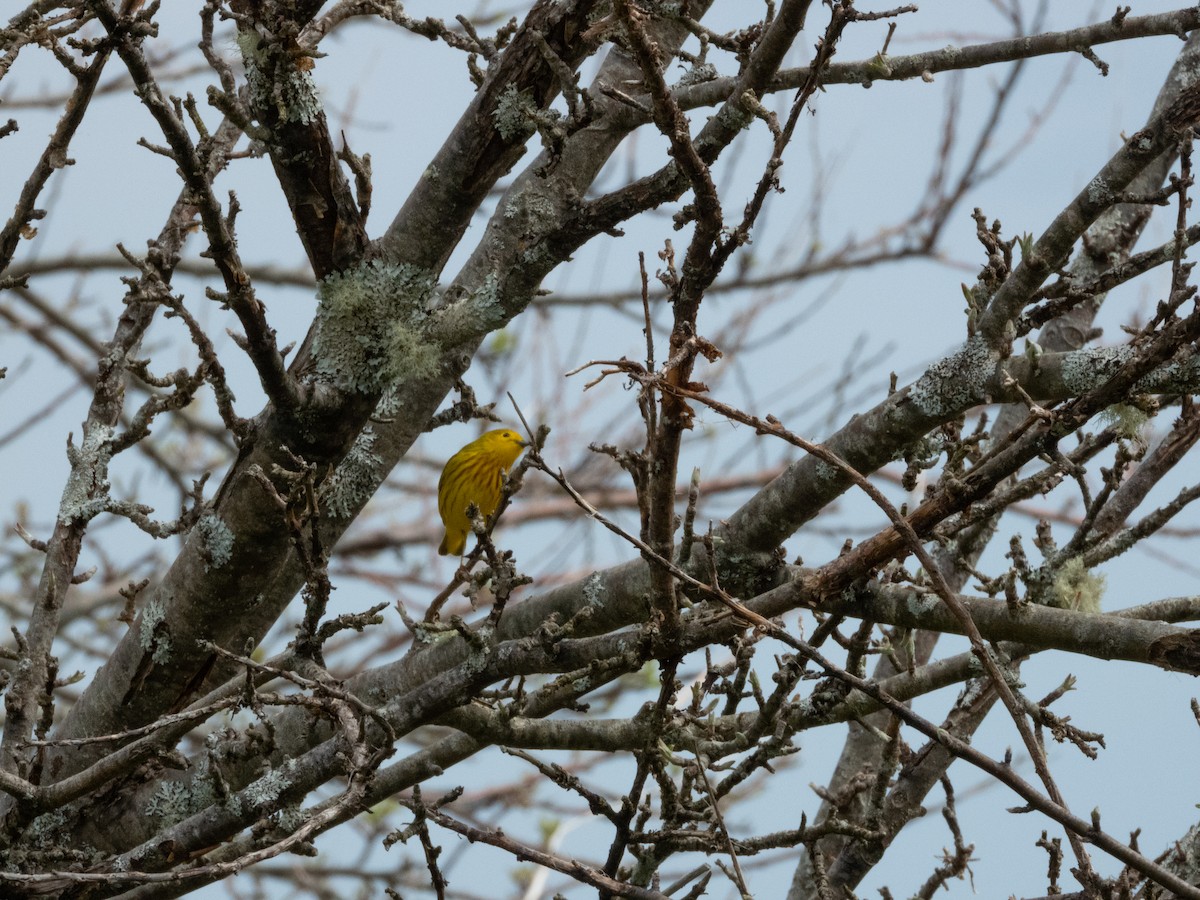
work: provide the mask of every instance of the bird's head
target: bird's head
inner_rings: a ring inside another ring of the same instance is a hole
[[[503,461],[506,468],[514,461],[529,444],[516,431],[509,429],[496,429],[486,433],[482,439],[488,451]]]

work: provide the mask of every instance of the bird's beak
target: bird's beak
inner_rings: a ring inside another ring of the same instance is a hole
[[[518,439],[519,446],[523,448],[527,448],[531,446],[530,442],[523,440]]]

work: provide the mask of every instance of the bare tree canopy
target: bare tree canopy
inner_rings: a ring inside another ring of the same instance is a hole
[[[1200,310],[1193,275],[1192,144],[1200,117],[1200,7],[1151,2],[1088,13],[1078,4],[652,0],[489,2],[423,17],[396,0],[34,1],[0,27],[0,446],[4,452],[0,673],[0,897],[353,896],[465,898],[934,897],[1200,898],[1200,828],[1185,762],[1200,720],[1189,677],[1200,674],[1193,446],[1200,437]]]

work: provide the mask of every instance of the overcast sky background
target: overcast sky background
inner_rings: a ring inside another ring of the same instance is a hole
[[[832,385],[852,358],[854,401],[835,422],[884,398],[891,370],[905,383],[966,335],[960,282],[972,282],[981,258],[969,213],[975,205],[1003,223],[1005,234],[1039,233],[1146,117],[1181,42],[1168,37],[1103,46],[1097,52],[1113,68],[1106,79],[1081,57],[1032,59],[1006,114],[1000,154],[1054,101],[1048,117],[1009,167],[971,192],[951,219],[942,261],[914,261],[818,279],[778,290],[779,303],[751,326],[759,343],[752,355],[697,372],[700,380],[720,383],[719,397],[761,415],[771,411],[808,438],[827,435]],[[781,174],[787,193],[774,198],[750,253],[763,271],[788,265],[817,237],[809,210],[814,184],[825,194],[819,239],[828,247],[901,219],[918,203],[937,152],[948,91],[962,78],[962,132],[967,146],[1007,66],[913,82],[829,87],[802,120]],[[1100,805],[1106,830],[1121,838],[1140,826],[1142,848],[1153,856],[1195,821],[1199,732],[1186,704],[1197,689],[1190,678],[1140,666],[1048,653],[1024,666],[1028,696],[1037,700],[1073,672],[1080,687],[1054,708],[1081,727],[1106,733],[1109,747],[1095,762],[1055,745],[1049,760],[1072,809],[1083,817]],[[315,71],[336,134],[341,129],[356,153],[370,152],[375,170],[371,236],[381,233],[472,95],[462,54],[390,27],[350,25],[326,41]],[[98,98],[71,150],[75,165],[57,174],[41,204],[51,211],[16,263],[68,254],[111,254],[118,240],[137,253],[157,233],[179,189],[172,163],[135,145],[138,137],[160,140],[148,115],[126,91]],[[642,355],[643,335],[626,313],[594,307],[526,314],[508,332],[519,351],[536,348],[511,385],[528,416],[556,427],[546,456],[561,466],[579,462],[587,442],[629,437],[637,421],[632,396],[612,380],[592,390],[585,412],[558,427],[561,408],[580,404],[585,376],[564,380],[561,373],[590,359]],[[982,777],[958,765],[952,771],[965,838],[976,845],[975,877],[980,897],[1044,892],[1045,857],[1031,847],[1048,821],[1003,812],[1020,801],[995,785],[973,794]],[[89,397],[77,392],[1,449],[0,515],[7,530],[19,519],[41,536],[51,525],[67,469],[63,435],[79,431]],[[237,161],[217,185],[238,192],[240,247],[246,263],[304,270],[304,255],[266,159]],[[17,117],[22,131],[0,143],[0,201],[9,209],[56,119],[21,103],[68,85],[46,53],[31,48],[0,87],[0,115]],[[560,297],[636,286],[638,250],[652,260],[666,237],[682,252],[687,238],[670,230],[669,211],[630,222],[624,237],[595,240],[546,283]],[[802,735],[803,751],[763,797],[733,815],[730,826],[754,833],[793,827],[818,805],[807,784],[827,779],[845,731]],[[892,55],[1009,37],[1008,25],[989,2],[934,1],[901,22],[889,50]],[[1200,576],[1193,542],[1167,541],[1175,563],[1136,550],[1107,566],[1109,610],[1195,590]],[[10,372],[0,384],[0,430],[6,431],[74,380],[57,362],[7,330],[0,332],[0,361]],[[532,572],[628,559],[631,553],[591,524],[526,529],[513,547]],[[898,897],[912,893],[935,865],[930,852],[949,843],[934,794],[929,816],[909,827],[859,892],[864,898],[886,883]],[[699,465],[708,477],[791,457],[791,453],[703,413],[697,431],[718,438],[690,445],[679,471]],[[59,305],[75,304],[78,321],[106,340],[124,291],[116,271],[81,279],[69,274],[35,283]],[[197,278],[175,279],[223,352],[244,416],[258,412],[263,399],[250,367],[223,334],[233,317],[204,301]],[[282,343],[301,340],[316,307],[312,291],[257,284]],[[767,153],[758,132],[716,170],[728,217],[736,217]],[[1101,316],[1105,342],[1121,341],[1120,324],[1153,307],[1168,283],[1162,271],[1115,294]],[[495,851],[473,846],[474,871],[450,868],[451,883],[488,895],[512,861]],[[493,755],[436,782],[480,788],[529,769],[511,759]],[[165,44],[190,48],[198,35],[195,5],[167,3],[159,16]],[[114,465],[116,493],[170,496],[132,452]],[[1111,14],[1111,4],[1050,3],[1046,28],[1077,27]],[[663,141],[645,129],[636,136],[636,155],[614,160],[615,177],[658,166]],[[737,292],[715,296],[705,304],[701,325],[716,334],[754,299]],[[882,46],[885,24],[851,27],[836,59],[868,59]],[[475,433],[465,425],[422,437],[413,453],[440,462]],[[151,331],[150,345],[175,347],[156,366],[185,365],[192,358],[179,324],[159,321]],[[793,537],[787,553],[816,565],[836,553],[845,535]],[[1011,721],[997,713],[979,734],[975,746],[995,757],[1019,742]],[[862,534],[882,526],[873,505],[851,494],[840,502],[837,520]],[[120,522],[103,539],[107,553],[134,556],[149,549],[149,539]],[[362,582],[346,582],[335,596],[331,614],[364,608],[381,596]],[[753,880],[764,897],[782,896],[795,860],[784,859]],[[566,836],[563,851],[594,859],[603,831],[583,825]],[[401,525],[433,514],[426,501],[389,507],[383,516]],[[804,62],[827,16],[818,3],[792,63]],[[954,694],[946,690],[916,702],[917,711],[939,722]],[[1142,241],[1143,249],[1169,237],[1174,210],[1158,215]],[[732,27],[742,4],[718,2],[710,27]],[[446,271],[447,282],[484,228],[480,217]],[[1032,520],[1011,520],[993,545],[999,555],[1013,529],[1032,537]],[[413,3],[409,15],[450,15],[445,3]],[[1177,3],[1133,2],[1133,16],[1177,7]],[[717,500],[701,510],[710,519],[730,512],[735,500]],[[490,380],[474,370],[467,376],[486,402]],[[336,832],[318,842],[325,853],[347,846]],[[412,465],[396,478],[435,477],[436,471]],[[948,897],[971,897],[971,885],[955,882]],[[1099,853],[1094,860],[1104,875],[1119,868]],[[228,886],[217,884],[196,896],[225,897]],[[201,98],[206,80],[203,75],[185,82]],[[448,860],[460,840],[442,833]],[[962,642],[947,639],[939,654],[962,650]],[[420,564],[452,568],[422,551]],[[274,639],[286,642],[292,626],[281,624]],[[1198,524],[1186,511],[1174,525]],[[1057,509],[1065,489],[1046,502]]]

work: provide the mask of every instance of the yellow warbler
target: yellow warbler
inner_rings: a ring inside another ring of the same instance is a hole
[[[513,430],[497,429],[488,432],[466,445],[450,458],[443,469],[438,486],[438,508],[446,531],[437,552],[442,555],[461,555],[465,549],[466,539],[472,528],[466,511],[473,502],[483,517],[490,517],[499,505],[504,475],[528,444]]]

